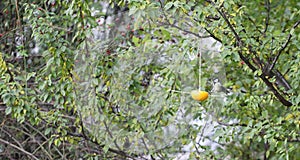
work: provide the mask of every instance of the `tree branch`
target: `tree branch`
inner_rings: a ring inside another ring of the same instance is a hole
[[[10,146],[22,152],[36,160],[40,160],[38,158],[31,153],[13,144],[1,138],[0,137],[0,142],[1,142]]]
[[[281,141],[285,141],[286,140],[287,142],[298,143],[300,142],[300,138],[299,137],[295,139],[291,138],[287,138],[287,141],[286,139],[275,137],[276,140]]]
[[[264,157],[263,155],[264,159],[265,160],[269,159],[267,157],[267,153],[269,149],[269,144],[267,140],[265,143],[264,141]],[[263,139],[263,136],[262,137]]]
[[[282,45],[274,59],[268,70],[269,72],[273,69],[275,65],[278,60],[278,59],[282,52],[288,45],[290,41],[292,36],[291,32],[290,32],[285,43]],[[295,29],[300,23],[300,20],[298,20],[293,26],[291,30],[291,31]]]
[[[217,119],[217,123],[220,125],[224,126],[228,126],[235,127],[235,126],[240,127],[246,127],[247,125],[248,124],[236,123],[225,123],[218,120]]]
[[[14,142],[15,140],[16,145],[17,143],[18,145],[21,149],[24,149],[20,142],[13,136],[7,131],[3,129],[5,128],[1,127],[1,131],[8,135],[8,137],[10,137]]]
[[[209,33],[210,36],[217,41],[221,43],[222,43],[221,39],[217,37],[210,31],[206,28],[204,28],[207,33]]]
[[[241,48],[244,47],[243,41],[241,39],[230,22],[225,13],[220,10],[219,8],[215,7],[215,3],[214,2],[210,0],[206,0],[206,1],[214,6],[217,11],[222,17],[225,21],[227,25],[228,25],[230,29],[233,33],[237,44],[240,49],[241,50],[238,50],[239,55],[242,60],[248,65],[253,72],[254,72],[257,70],[242,53],[242,52]],[[267,76],[269,76],[265,73],[263,73],[260,75],[259,76],[270,89],[281,103],[286,106],[292,106],[292,103],[286,100],[273,85],[266,77]],[[248,48],[249,50],[249,45]],[[300,24],[300,21],[299,22]]]
[[[50,139],[49,139],[42,133],[37,129],[30,124],[31,123],[25,122],[24,123],[40,135],[46,140],[41,144],[39,141],[37,141],[35,137],[29,134],[24,132],[24,134],[28,134],[28,136],[32,137],[34,141],[36,141],[39,146],[33,153],[33,154],[38,151],[39,148],[41,148],[49,158],[50,160],[54,160],[53,159],[51,155],[52,154],[48,152],[43,146],[44,145],[50,141]],[[61,156],[62,156],[60,152],[58,152]]]

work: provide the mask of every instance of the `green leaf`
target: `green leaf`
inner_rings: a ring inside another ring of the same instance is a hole
[[[133,43],[137,46],[139,46],[139,38],[138,38],[135,36],[133,36],[132,39]]]
[[[165,10],[169,10],[173,5],[173,2],[168,2],[164,7]]]
[[[54,140],[54,145],[56,146],[60,146],[61,145],[61,141],[60,138],[58,138]]]
[[[135,6],[134,6],[130,8],[129,11],[129,16],[133,15],[134,14],[138,11],[138,8]]]
[[[12,107],[7,107],[5,111],[6,116],[7,115],[11,113],[12,111]]]
[[[44,133],[46,135],[47,135],[52,131],[52,127],[49,127],[48,129],[47,127]]]
[[[106,153],[107,153],[110,147],[108,146],[110,145],[105,145],[103,148],[103,152]]]

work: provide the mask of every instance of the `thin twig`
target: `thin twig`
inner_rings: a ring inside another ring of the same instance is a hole
[[[264,159],[265,160],[269,159],[267,157],[267,153],[269,149],[269,144],[267,140],[265,143],[264,141],[264,157],[263,155]],[[263,136],[262,137],[263,139]]]
[[[41,145],[40,142],[37,141],[37,142],[39,146],[33,153],[37,152],[40,147],[47,155],[50,159],[53,159],[49,152],[47,152],[45,148],[42,146],[45,144],[49,141],[51,140],[49,139],[42,133],[37,129],[33,127],[30,123],[26,122],[24,123],[43,137],[46,141],[44,141]],[[33,139],[36,140],[34,136],[33,135]],[[31,136],[30,134],[29,136]]]
[[[207,33],[209,33],[212,38],[221,43],[222,43],[222,40],[215,35],[209,30],[206,28],[204,28]]]
[[[24,149],[21,143],[16,139],[7,131],[3,129],[3,128],[2,126],[1,131],[7,134],[8,136],[9,137],[13,139],[11,140],[13,140],[17,143],[20,148]]]
[[[270,1],[269,0],[265,0],[265,7],[267,11],[267,16],[265,22],[265,28],[263,32],[265,34],[267,30],[269,25],[270,13]]]
[[[144,139],[145,138],[141,138],[146,150],[147,150],[148,155],[150,152],[148,147]]]
[[[191,34],[197,37],[198,38],[209,38],[212,36],[210,35],[206,35],[202,36],[196,33],[190,31],[182,28],[174,24],[175,23],[171,24],[167,19],[168,24],[172,27],[173,27],[186,33]]]
[[[292,35],[290,32],[289,34],[286,41],[281,47],[278,52],[269,68],[268,72],[269,71],[270,72],[274,67],[278,59],[282,52],[288,45],[291,39]],[[300,20],[298,20],[294,25],[291,30],[293,30],[300,24]]]
[[[18,7],[18,2],[19,1],[15,0],[15,4],[17,16],[18,18],[17,22],[17,26],[19,26],[19,27],[22,33],[22,31],[21,20]]]
[[[217,119],[217,123],[220,125],[227,126],[236,127],[234,126],[238,127],[239,126],[244,127],[248,126],[246,124],[236,123],[225,123],[218,120]]]
[[[0,142],[4,143],[22,152],[36,160],[39,160],[36,156],[29,152],[11,143],[1,138],[0,137]]]
[[[160,7],[163,14],[165,18],[168,25],[170,25],[170,26],[175,28],[186,33],[191,34],[199,38],[209,38],[212,36],[210,35],[206,35],[202,36],[198,34],[188,30],[184,29],[180,27],[175,24],[176,22],[176,21],[172,23],[169,21],[167,15],[165,13],[165,9],[164,11],[163,5],[161,1],[159,1],[160,3]]]
[[[174,90],[170,90],[170,92],[180,93],[185,94],[191,94],[189,92],[179,91]]]

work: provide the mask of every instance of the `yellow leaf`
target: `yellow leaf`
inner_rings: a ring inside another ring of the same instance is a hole
[[[293,114],[288,114],[285,119],[285,120],[289,120],[295,117],[294,116]]]

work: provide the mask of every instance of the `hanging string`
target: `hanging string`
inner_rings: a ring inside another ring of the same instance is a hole
[[[198,44],[198,52],[197,56],[198,54],[199,65],[198,82],[199,80],[198,85],[198,89],[201,90],[201,83],[202,69],[202,56],[200,44]]]

